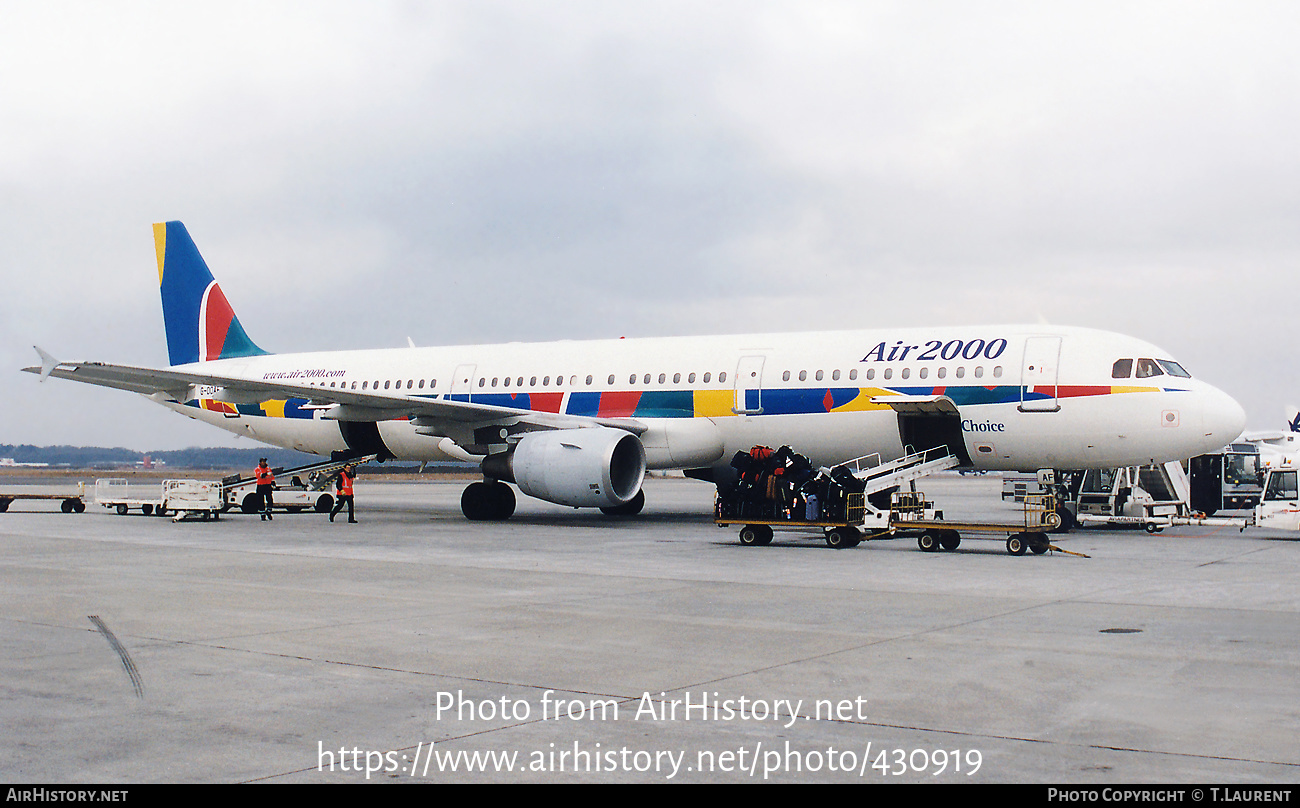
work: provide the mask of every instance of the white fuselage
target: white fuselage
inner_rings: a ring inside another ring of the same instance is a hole
[[[1116,360],[1170,359],[1164,351],[1145,342],[1107,332],[1042,326],[991,326],[530,343],[271,355],[174,367],[303,385],[302,397],[254,404],[221,404],[219,390],[187,402],[154,398],[187,415],[270,444],[320,454],[352,448],[327,409],[310,407],[312,388],[337,388],[462,401],[579,417],[627,420],[638,425],[649,468],[694,468],[725,465],[734,453],[756,445],[789,446],[823,466],[877,453],[886,459],[906,453],[898,414],[889,401],[949,399],[956,410],[911,417],[945,417],[972,468],[996,470],[1116,467],[1168,461],[1216,450],[1237,437],[1245,423],[1243,409],[1229,396],[1200,380],[1167,374],[1117,378]],[[447,435],[421,434],[408,419],[380,421],[382,444],[396,459],[449,460]]]

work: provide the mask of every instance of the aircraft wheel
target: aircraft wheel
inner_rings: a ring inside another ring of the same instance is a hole
[[[320,513],[327,513],[332,509],[334,502],[332,495],[328,494],[322,494],[316,501],[314,507],[315,512]]]
[[[501,521],[509,518],[515,510],[516,500],[512,489],[506,484],[499,482],[492,483],[476,482],[466,487],[461,498],[462,511],[466,518],[472,521]]]
[[[959,547],[961,540],[960,534],[954,530],[946,530],[941,532],[939,539],[940,544],[944,550],[951,551],[955,550]]]
[[[1024,534],[1013,534],[1006,539],[1006,548],[1009,554],[1020,556],[1026,553],[1027,547]]]
[[[939,550],[940,546],[939,532],[926,530],[917,538],[918,548],[925,552],[935,552]]]
[[[645,496],[643,490],[638,490],[637,494],[628,502],[622,505],[609,507],[602,507],[600,510],[605,514],[611,516],[635,516],[641,512],[645,503]]]
[[[1067,509],[1062,507],[1055,511],[1060,520],[1057,526],[1051,528],[1052,532],[1059,533],[1065,533],[1070,531],[1077,526],[1077,521],[1074,515]]]

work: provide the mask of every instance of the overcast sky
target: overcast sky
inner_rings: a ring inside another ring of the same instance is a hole
[[[77,3],[0,1],[0,368],[0,443],[81,444],[151,449],[255,444],[189,421],[131,394],[20,374],[40,345],[60,358],[166,365],[151,223],[184,220],[253,340],[273,351],[550,339],[1043,321],[1108,329],[1147,339],[1244,403],[1251,429],[1281,428],[1284,406],[1300,400],[1294,373],[1300,236],[1300,5],[1289,2],[645,2]]]

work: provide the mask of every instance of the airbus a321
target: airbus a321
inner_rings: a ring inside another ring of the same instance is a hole
[[[644,505],[642,485],[646,469],[679,469],[694,478],[717,482],[727,479],[733,454],[756,445],[790,446],[817,465],[830,466],[876,453],[884,460],[931,447],[946,447],[965,469],[1006,470],[1112,468],[1170,461],[1217,450],[1240,435],[1246,417],[1236,400],[1190,374],[1159,347],[1123,335],[1090,329],[1015,325],[596,340],[282,354],[267,353],[250,339],[181,222],[153,225],[170,368],[149,368],[89,361],[61,362],[38,348],[42,363],[25,371],[140,393],[172,410],[258,441],[320,455],[348,453],[414,461],[461,460],[479,464],[485,478],[466,487],[461,508],[469,519],[507,519],[517,502],[509,481],[527,495],[563,505],[635,515]]]

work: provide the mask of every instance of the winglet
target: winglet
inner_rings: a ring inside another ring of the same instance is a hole
[[[43,382],[50,376],[53,371],[61,362],[38,346],[33,346],[41,360],[40,374],[40,381]]]

